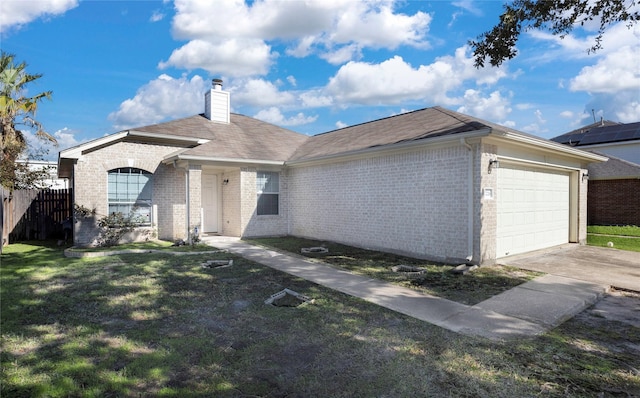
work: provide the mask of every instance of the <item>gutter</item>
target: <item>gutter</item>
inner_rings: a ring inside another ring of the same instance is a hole
[[[467,196],[467,216],[468,220],[467,231],[467,252],[468,254],[466,258],[468,265],[473,261],[473,236],[474,228],[473,207],[474,209],[473,196],[474,192],[473,185],[473,148],[466,140],[466,138],[460,138],[460,143],[468,149],[468,173]]]
[[[187,161],[210,162],[232,163],[238,166],[242,164],[253,164],[266,165],[283,166],[285,162],[283,161],[264,160],[254,159],[245,159],[233,158],[215,157],[188,155],[175,154],[173,155],[169,155],[169,157],[162,160],[162,163],[167,164],[178,161],[184,160]]]
[[[608,159],[606,156],[597,155],[597,154],[565,145],[550,141],[533,137],[525,136],[524,135],[506,131],[502,134],[494,136],[496,137],[505,138],[512,142],[526,145],[530,145],[552,150],[564,153],[568,155],[592,161],[602,162]]]
[[[312,158],[305,158],[284,162],[288,166],[294,166],[329,161],[340,158],[352,158],[366,155],[377,152],[384,154],[388,152],[400,151],[408,149],[412,149],[431,146],[440,144],[453,143],[463,139],[487,136],[492,132],[491,128],[484,128],[484,129],[473,131],[466,133],[459,133],[452,135],[446,135],[435,137],[425,137],[420,139],[400,142],[393,144],[388,144],[332,154],[320,156]],[[464,135],[461,139],[459,135]]]

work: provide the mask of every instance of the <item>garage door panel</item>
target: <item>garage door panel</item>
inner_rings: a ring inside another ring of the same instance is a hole
[[[569,176],[568,172],[540,169],[526,166],[512,165],[507,164],[497,169],[498,174],[497,205],[498,210],[497,219],[497,257],[529,251],[560,244],[568,242],[569,232]]]

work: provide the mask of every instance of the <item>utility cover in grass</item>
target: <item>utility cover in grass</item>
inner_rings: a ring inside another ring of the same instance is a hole
[[[297,307],[303,304],[308,303],[312,303],[313,299],[298,293],[289,289],[285,289],[281,291],[270,296],[270,298],[265,301],[265,304],[271,305],[279,307]]]
[[[205,268],[224,268],[229,267],[233,265],[233,259],[228,259],[230,260],[208,260],[203,263],[202,262],[202,267]]]
[[[301,248],[301,253],[307,254],[312,253],[317,254],[321,254],[328,253],[329,251],[329,249],[324,247],[309,247],[307,248]]]

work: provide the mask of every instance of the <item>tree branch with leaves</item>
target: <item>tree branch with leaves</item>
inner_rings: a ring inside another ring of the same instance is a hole
[[[24,131],[17,128],[18,126],[35,131],[35,136],[39,139],[57,146],[57,142],[55,138],[44,130],[42,124],[35,119],[38,104],[44,99],[50,99],[52,92],[47,91],[28,97],[27,85],[42,77],[42,74],[29,74],[26,70],[27,64],[24,62],[16,64],[14,55],[3,52],[0,56],[0,126],[1,130],[0,141],[1,164],[0,169],[0,184],[11,190],[27,187],[35,180],[33,173],[40,173],[36,170],[31,170],[24,164],[17,164],[16,160],[28,153],[29,146]]]
[[[591,47],[586,49],[589,53],[599,51],[602,47],[602,38],[607,28],[618,22],[626,22],[629,29],[640,20],[640,13],[637,0],[515,0],[510,3],[504,5],[504,11],[500,16],[499,23],[490,30],[480,35],[476,41],[472,40],[468,43],[474,49],[475,67],[484,67],[486,60],[493,66],[500,66],[504,61],[514,58],[517,54],[516,45],[521,33],[533,29],[547,30],[552,34],[563,38],[577,27],[594,21],[600,25]]]

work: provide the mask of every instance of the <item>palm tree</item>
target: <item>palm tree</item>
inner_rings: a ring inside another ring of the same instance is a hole
[[[30,74],[26,72],[26,63],[15,64],[13,54],[8,54],[3,51],[0,56],[0,149],[1,155],[0,184],[12,190],[16,187],[16,159],[27,151],[28,145],[24,132],[15,127],[21,125],[34,130],[36,137],[47,142],[57,145],[56,139],[44,130],[42,125],[35,119],[38,103],[45,98],[50,99],[52,92],[48,91],[30,97],[26,95],[26,85],[40,78],[42,74]]]

